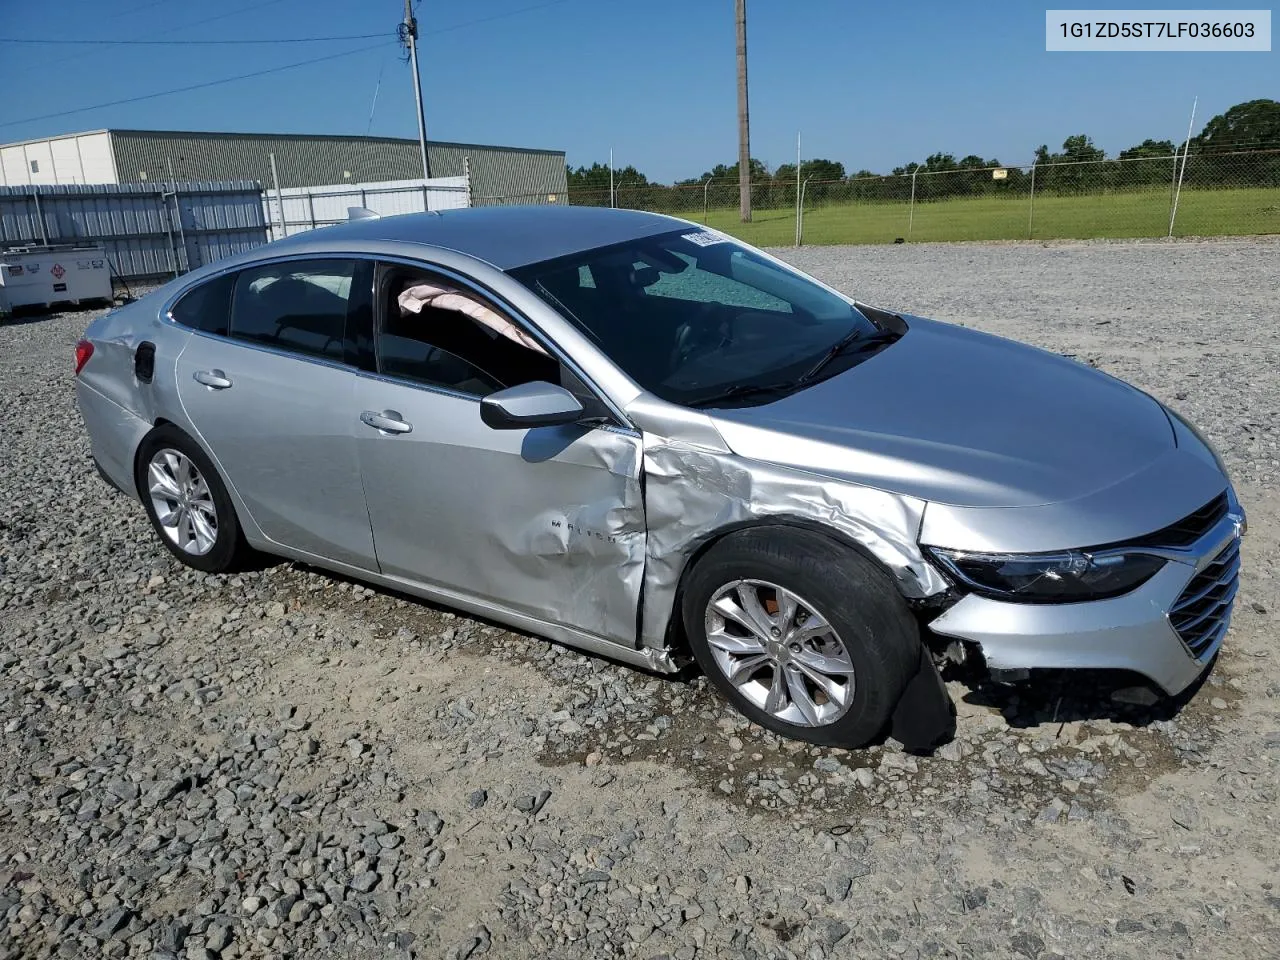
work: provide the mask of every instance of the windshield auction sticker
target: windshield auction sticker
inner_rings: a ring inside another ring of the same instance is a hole
[[[692,242],[701,247],[709,246],[715,244],[726,242],[726,238],[718,234],[706,231],[701,231],[682,235],[683,238]]]
[[[1271,52],[1271,10],[1046,10],[1046,50],[1060,52]]]

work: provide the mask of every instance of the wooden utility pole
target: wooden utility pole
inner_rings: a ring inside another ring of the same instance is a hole
[[[751,201],[751,180],[750,157],[746,34],[746,0],[735,0],[736,12],[739,152],[740,214],[741,222],[750,222],[752,218]]]

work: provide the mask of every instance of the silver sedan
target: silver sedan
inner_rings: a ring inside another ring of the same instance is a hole
[[[252,550],[291,558],[435,601],[644,668],[673,672],[692,657],[737,709],[775,732],[823,744],[858,746],[884,733],[927,746],[955,726],[934,657],[967,653],[1007,677],[1044,667],[1133,670],[1170,695],[1189,687],[1207,668],[1226,635],[1238,579],[1243,513],[1218,456],[1191,425],[1144,393],[1081,364],[1021,344],[856,302],[769,255],[701,226],[657,215],[597,208],[480,208],[352,222],[281,241],[196,271],[92,323],[76,350],[77,394],[99,471],[145,507],[160,542],[183,563],[208,572],[231,570]]]

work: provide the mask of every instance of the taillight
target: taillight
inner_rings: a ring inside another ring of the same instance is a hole
[[[87,362],[93,354],[94,350],[92,343],[87,340],[82,339],[77,342],[75,349],[75,364],[74,373],[78,376]]]

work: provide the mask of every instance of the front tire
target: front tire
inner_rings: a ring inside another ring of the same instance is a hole
[[[919,664],[920,640],[917,625],[891,578],[880,567],[857,552],[815,532],[770,525],[730,534],[712,546],[691,571],[685,586],[682,616],[694,657],[715,686],[749,719],[783,736],[817,744],[852,748],[865,745],[884,731],[900,697]]]
[[[178,428],[165,424],[154,429],[142,442],[136,461],[135,484],[159,541],[183,564],[204,572],[219,573],[236,568],[248,552],[231,500],[212,462],[200,447]]]

